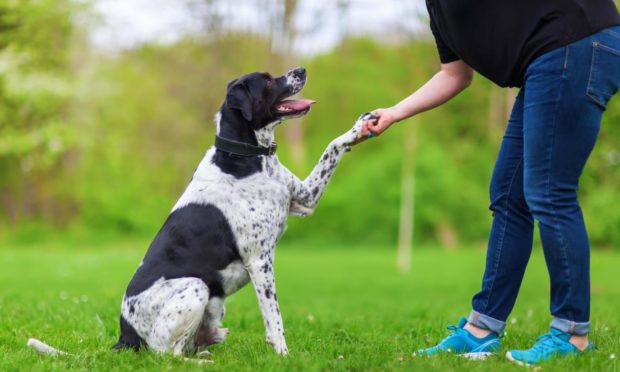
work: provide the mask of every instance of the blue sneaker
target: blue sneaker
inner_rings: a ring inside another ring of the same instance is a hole
[[[548,333],[537,338],[536,343],[533,347],[527,350],[512,350],[507,352],[506,356],[509,360],[521,365],[534,365],[552,358],[561,356],[584,353],[569,342],[571,334],[552,327]],[[589,344],[586,350],[591,350],[595,349],[595,345]]]
[[[436,346],[429,348],[419,350],[413,355],[427,356],[431,356],[443,353],[454,353],[472,359],[484,359],[499,350],[500,344],[499,336],[493,332],[482,338],[478,338],[463,328],[467,322],[466,318],[462,317],[457,326],[451,325],[446,328],[453,332],[445,338]]]

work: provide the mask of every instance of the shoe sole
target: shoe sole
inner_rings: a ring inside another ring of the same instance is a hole
[[[476,352],[472,353],[454,354],[460,357],[472,360],[484,360],[488,358],[490,356],[494,354],[493,352]],[[421,356],[431,357],[436,355],[438,354],[431,355],[417,354],[419,353],[415,352],[411,355],[414,357],[423,357]]]
[[[467,353],[461,354],[459,355],[463,357],[472,360],[484,360],[488,358],[490,356],[494,354],[493,352],[474,352],[472,353]]]
[[[531,368],[529,367],[533,367],[534,365],[521,361],[520,361],[516,359],[512,356],[510,351],[508,351],[505,355],[508,360],[521,366]]]

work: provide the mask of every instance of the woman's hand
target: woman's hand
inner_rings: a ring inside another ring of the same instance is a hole
[[[378,117],[378,119],[371,119],[365,122],[364,129],[363,127],[362,135],[368,138],[370,132],[374,136],[378,136],[386,130],[393,124],[399,121],[399,119],[393,108],[389,108],[385,109],[382,108],[372,111],[372,114]]]
[[[356,126],[361,125],[360,131],[357,139],[350,145],[356,145],[380,134],[384,131],[391,125],[399,120],[394,112],[393,108],[387,109],[376,109],[370,113],[376,118],[370,119],[363,117],[369,114],[363,114],[356,123]]]

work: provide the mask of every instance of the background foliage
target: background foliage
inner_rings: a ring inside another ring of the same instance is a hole
[[[89,22],[74,21],[90,14],[87,6],[67,0],[1,1],[0,6],[0,240],[8,242],[64,238],[98,240],[133,235],[146,237],[154,235],[215,136],[212,118],[222,101],[227,80],[256,70],[280,73],[300,63],[309,70],[309,82],[302,95],[320,101],[302,123],[288,123],[279,129],[280,159],[301,177],[307,174],[328,142],[350,127],[360,113],[396,103],[430,77],[438,68],[437,54],[431,39],[416,37],[391,45],[373,39],[348,37],[333,50],[307,58],[273,47],[273,35],[210,29],[167,45],[145,44],[114,53],[100,53],[88,44]],[[355,148],[343,161],[315,215],[307,220],[291,219],[284,240],[314,243],[335,242],[394,244],[397,240],[404,150],[407,138],[414,138],[415,211],[414,243],[437,243],[448,248],[460,245],[484,245],[489,228],[488,183],[514,92],[499,89],[478,75],[472,87],[445,106],[398,125],[384,136]],[[620,245],[620,125],[620,99],[614,99],[608,107],[597,146],[582,179],[580,195],[594,248],[601,249]]]

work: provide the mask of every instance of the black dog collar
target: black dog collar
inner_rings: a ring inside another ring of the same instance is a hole
[[[215,147],[219,150],[237,155],[244,156],[256,156],[265,155],[269,156],[274,155],[277,149],[277,144],[273,143],[268,147],[256,146],[246,143],[223,138],[217,135],[216,136],[215,143]]]

